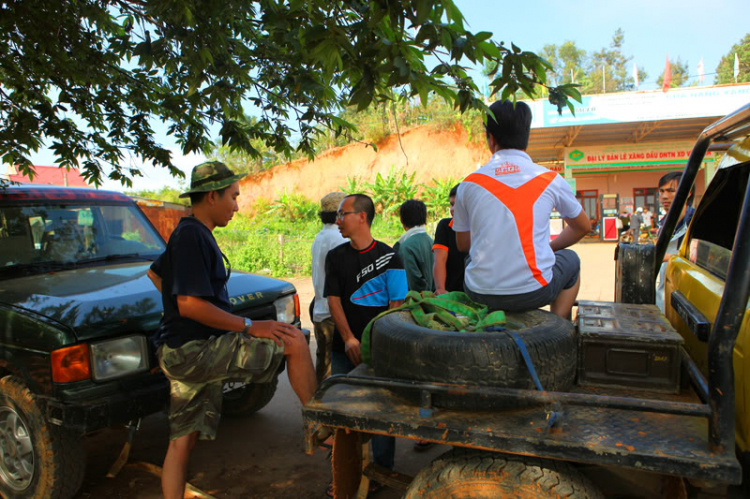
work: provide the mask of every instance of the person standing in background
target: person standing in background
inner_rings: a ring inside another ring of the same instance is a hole
[[[655,303],[663,314],[665,309],[665,275],[667,264],[670,258],[677,253],[684,237],[691,219],[695,211],[692,207],[695,195],[695,189],[694,186],[689,195],[685,206],[682,212],[671,239],[668,244],[663,261],[661,263],[656,286],[656,294]],[[660,178],[658,185],[660,202],[666,214],[671,208],[682,174],[680,171],[674,171],[666,174]],[[661,232],[666,216],[659,221],[659,233]]]
[[[643,222],[642,213],[642,208],[638,207],[635,212],[631,215],[630,220],[631,233],[633,237],[633,244],[637,244],[639,240],[640,236],[641,226]]]
[[[425,226],[427,215],[426,205],[421,201],[412,199],[404,202],[401,206],[399,212],[402,225],[406,231],[399,239],[393,248],[400,256],[405,268],[409,290],[418,292],[427,291],[432,291],[434,287],[433,278],[433,262],[434,258],[431,249],[433,243],[432,239],[426,232]]]
[[[436,229],[434,243],[432,248],[434,256],[433,276],[435,284],[435,294],[438,295],[454,291],[463,291],[464,272],[467,253],[460,252],[456,245],[456,235],[453,229],[453,216],[457,190],[460,184],[456,184],[451,190],[449,194],[450,211],[451,217],[440,220]]]
[[[327,298],[336,329],[332,347],[332,374],[347,374],[362,362],[360,342],[365,328],[369,322],[383,312],[402,305],[408,291],[406,275],[401,259],[391,247],[373,238],[371,228],[375,213],[374,204],[368,196],[361,194],[345,196],[339,207],[336,222],[343,237],[349,238],[349,242],[340,245],[328,252],[325,269],[326,275],[324,294]],[[375,434],[371,439],[374,463],[393,470],[395,451],[395,438]],[[374,492],[381,485],[370,482],[370,492]],[[330,486],[328,493],[333,494]]]
[[[325,278],[325,262],[328,251],[348,241],[346,238],[342,237],[336,225],[336,213],[341,202],[346,195],[341,192],[332,192],[320,199],[321,210],[318,214],[323,226],[315,238],[311,248],[312,256],[312,277],[314,292],[314,300],[311,315],[317,347],[316,352],[316,375],[318,383],[331,375],[331,350],[335,329],[334,321],[330,313],[327,300],[324,296]]]
[[[643,218],[643,223],[646,231],[650,232],[653,227],[653,215],[651,211],[650,211],[648,207],[646,207],[642,214]]]

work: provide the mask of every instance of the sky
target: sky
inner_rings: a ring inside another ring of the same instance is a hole
[[[624,33],[623,54],[631,57],[638,68],[647,70],[648,78],[640,86],[641,90],[656,89],[656,79],[663,73],[667,54],[673,62],[677,57],[688,64],[690,75],[697,76],[698,61],[703,58],[706,76],[705,84],[712,84],[715,70],[723,56],[750,31],[747,21],[750,5],[750,0],[713,0],[709,2],[693,0],[568,0],[529,0],[518,2],[502,2],[498,0],[455,0],[465,17],[467,26],[472,32],[491,31],[495,41],[512,42],[523,49],[538,52],[546,44],[561,44],[569,40],[575,41],[577,46],[589,53],[608,47],[616,29],[621,28]],[[145,177],[134,179],[133,190],[158,189],[165,185],[180,188],[180,180],[171,178],[166,170],[143,165],[141,169]],[[205,159],[198,155],[183,156],[173,140],[166,135],[166,127],[155,123],[159,142],[173,152],[173,162],[189,176],[191,168]],[[35,165],[54,166],[54,157],[49,150],[41,150],[31,157]],[[126,190],[119,182],[105,181],[104,188],[116,190]],[[137,159],[129,158],[126,164],[140,165]]]
[[[689,65],[690,75],[697,75],[698,61],[703,57],[706,75],[705,84],[712,84],[715,70],[723,56],[750,31],[747,20],[750,13],[750,2],[746,0],[714,0],[710,2],[691,0],[572,0],[566,2],[549,0],[528,0],[514,3],[488,0],[456,0],[471,31],[491,31],[495,41],[512,42],[523,49],[539,52],[546,43],[560,45],[570,39],[589,53],[608,47],[616,30],[620,27],[624,33],[623,53],[627,56],[632,56],[639,69],[648,71],[648,80],[640,85],[641,90],[655,90],[657,78],[663,73],[667,54],[673,62],[678,57]]]

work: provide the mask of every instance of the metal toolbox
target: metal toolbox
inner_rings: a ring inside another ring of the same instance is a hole
[[[655,305],[643,305],[589,301],[580,301],[578,311],[579,350],[578,369],[578,384],[582,386],[618,386],[624,388],[636,388],[668,393],[679,393],[680,382],[681,347],[683,340]]]

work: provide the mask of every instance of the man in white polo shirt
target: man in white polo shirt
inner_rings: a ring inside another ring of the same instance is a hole
[[[492,114],[487,117],[486,136],[489,149],[493,154],[490,161],[462,182],[457,192],[453,225],[459,251],[470,253],[464,279],[465,292],[475,301],[486,304],[491,310],[518,311],[534,309],[550,304],[551,312],[568,319],[580,286],[580,261],[575,251],[563,249],[576,243],[591,230],[590,221],[565,180],[554,172],[534,163],[525,151],[530,136],[531,110],[524,102],[497,101],[490,108]],[[564,217],[566,225],[561,234],[550,242],[549,218],[554,209]]]

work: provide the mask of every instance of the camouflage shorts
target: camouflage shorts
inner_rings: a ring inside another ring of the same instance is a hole
[[[276,345],[272,340],[254,338],[236,331],[204,340],[192,340],[175,349],[162,345],[158,351],[159,364],[170,382],[170,402],[169,413],[170,439],[173,440],[196,431],[200,432],[199,438],[211,440],[215,438],[221,411],[223,380],[237,380],[259,383],[271,381],[277,374],[284,355],[284,347]]]

